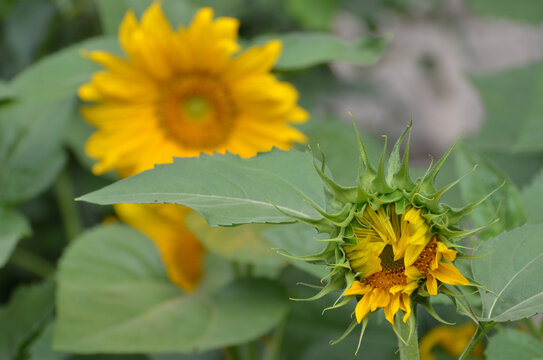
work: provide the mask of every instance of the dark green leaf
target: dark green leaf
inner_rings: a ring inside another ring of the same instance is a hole
[[[474,210],[469,216],[475,227],[482,227],[498,217],[500,221],[478,233],[482,239],[487,239],[497,235],[506,230],[510,230],[525,223],[525,217],[523,205],[519,192],[513,182],[507,181],[504,174],[492,164],[482,156],[470,150],[466,147],[459,146],[455,157],[459,177],[466,174],[476,165],[478,166],[474,173],[462,181],[459,185],[462,191],[462,195],[463,199],[466,204],[475,202],[481,199],[494,190],[503,185],[498,191]],[[502,184],[506,181],[505,185]]]
[[[117,38],[94,38],[72,46],[56,53],[41,60],[28,68],[15,78],[11,83],[11,88],[15,96],[24,97],[25,101],[48,102],[58,99],[71,98],[75,98],[77,88],[84,83],[89,80],[92,73],[100,69],[98,65],[83,57],[85,51],[98,50],[102,50],[114,53],[119,53],[119,48],[117,42]]]
[[[293,219],[277,210],[276,206],[285,211],[301,217],[312,218],[319,217],[318,212],[306,202],[306,198],[324,209],[325,198],[320,178],[313,167],[312,154],[295,151],[288,152],[275,149],[252,158],[244,159],[232,154],[207,156],[203,155],[197,158],[175,158],[173,164],[158,165],[153,169],[120,181],[95,192],[83,196],[79,200],[100,204],[129,203],[175,203],[190,207],[202,214],[211,225],[227,225],[249,223],[270,223],[293,222]]]
[[[54,332],[54,322],[49,323],[36,340],[29,346],[28,350],[29,356],[29,360],[65,360],[71,357],[69,354],[64,353],[54,352],[51,348],[53,340]]]
[[[509,328],[504,328],[490,338],[485,353],[488,360],[503,360],[520,359],[533,360],[543,358],[543,345],[528,334]]]
[[[62,141],[63,131],[73,109],[71,101],[64,100],[45,104],[31,103],[15,103],[2,107],[0,111],[0,203],[19,203],[34,197],[50,185],[65,162],[65,155],[62,149]]]
[[[0,267],[4,266],[10,255],[17,243],[22,237],[29,236],[31,232],[30,226],[25,218],[13,210],[4,209],[0,207]]]
[[[501,0],[468,0],[467,3],[477,12],[483,15],[510,19],[534,23],[540,23],[543,19],[543,3],[539,0],[523,0],[519,1]]]
[[[478,147],[495,150],[510,151],[513,143],[515,150],[530,151],[543,151],[543,146],[534,130],[540,130],[543,117],[543,103],[537,100],[543,95],[543,69],[542,62],[508,71],[495,75],[475,77],[473,81],[480,93],[487,112],[485,125],[478,137],[472,140]]]
[[[35,285],[21,287],[17,289],[6,306],[0,308],[0,360],[14,360],[19,353],[20,349],[40,328],[51,316],[54,308],[54,285],[52,280],[44,283]]]
[[[200,291],[191,295],[185,294],[168,280],[159,256],[152,243],[140,233],[120,225],[96,228],[83,234],[65,254],[61,262],[58,276],[59,284],[57,299],[57,323],[54,346],[56,350],[81,353],[110,352],[194,352],[247,342],[269,331],[281,318],[287,309],[286,296],[278,285],[264,279],[240,280],[227,286],[219,292],[212,294]]]
[[[481,258],[474,259],[472,263],[474,280],[489,290],[480,289],[483,305],[482,321],[512,321],[531,316],[537,313],[543,312],[543,283],[539,280],[543,271],[543,224],[537,225],[526,225],[502,234],[495,238],[483,243],[474,253]]]

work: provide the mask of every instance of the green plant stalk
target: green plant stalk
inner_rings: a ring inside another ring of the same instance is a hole
[[[48,261],[32,253],[20,248],[16,248],[13,252],[10,258],[9,263],[20,268],[32,273],[42,278],[47,278],[55,272],[55,266]]]
[[[418,340],[417,329],[417,324],[415,311],[413,311],[410,316],[407,323],[403,323],[402,318],[401,312],[398,312],[395,317],[395,325],[397,332],[398,342],[399,346],[400,360],[420,360]]]
[[[524,325],[528,331],[536,340],[541,341],[541,334],[540,330],[536,327],[531,318],[526,318],[522,320],[522,321]]]
[[[492,322],[486,323],[480,323],[475,332],[470,342],[463,352],[459,358],[459,360],[467,360],[473,351],[476,346],[481,340],[485,335],[496,323]]]
[[[288,321],[288,314],[286,314],[281,322],[275,331],[273,336],[273,340],[271,344],[267,349],[263,357],[264,360],[279,360],[281,356],[282,345],[284,340],[287,325]]]
[[[74,199],[75,198],[74,193],[73,186],[71,181],[69,172],[66,166],[59,174],[55,183],[55,190],[57,202],[63,221],[64,230],[68,240],[70,242],[76,238],[83,228],[79,215],[78,209]]]

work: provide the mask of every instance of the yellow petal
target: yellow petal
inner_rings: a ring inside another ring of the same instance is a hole
[[[362,298],[358,303],[355,309],[355,313],[356,317],[358,323],[361,323],[362,319],[367,315],[370,310],[371,301],[373,297],[373,293],[370,292],[362,297]]]
[[[117,214],[121,220],[139,230],[150,238],[156,245],[160,253],[171,281],[186,291],[193,291],[197,285],[202,275],[202,263],[204,250],[193,234],[184,227],[185,217],[189,210],[185,207],[174,205],[132,204],[119,204],[114,206]]]
[[[440,281],[447,284],[454,285],[469,285],[469,281],[465,278],[455,266],[447,263],[441,262],[436,270],[432,270],[432,274]]]

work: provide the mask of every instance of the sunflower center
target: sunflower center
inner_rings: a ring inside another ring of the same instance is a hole
[[[231,98],[231,93],[219,79],[207,74],[181,75],[169,84],[163,94],[161,102],[157,108],[161,127],[167,137],[173,140],[183,147],[203,151],[212,151],[225,144],[229,137],[235,125],[236,113],[236,107]]]
[[[402,258],[398,260],[394,261],[394,254],[393,249],[391,245],[386,245],[383,250],[379,256],[381,260],[381,266],[383,271],[387,271],[392,272],[398,270],[405,270],[404,263],[404,259]]]

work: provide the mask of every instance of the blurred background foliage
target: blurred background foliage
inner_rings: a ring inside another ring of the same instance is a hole
[[[187,24],[198,7],[212,6],[217,16],[226,15],[241,19],[240,37],[245,45],[280,35],[287,45],[275,72],[281,78],[294,83],[301,95],[300,104],[311,112],[311,121],[301,127],[313,145],[319,144],[327,155],[328,164],[340,183],[353,183],[359,161],[348,114],[350,111],[363,131],[374,160],[382,144],[379,135],[397,136],[413,116],[415,129],[412,154],[419,175],[429,163],[428,153],[436,159],[461,134],[462,142],[439,179],[443,184],[468,172],[477,163],[477,172],[447,197],[454,206],[475,200],[506,180],[506,185],[470,217],[471,225],[481,226],[495,217],[498,206],[501,221],[481,234],[486,239],[527,222],[542,222],[539,200],[543,194],[543,3],[540,0],[163,0],[163,7],[172,24]],[[199,355],[73,355],[52,352],[49,345],[53,336],[54,281],[40,281],[53,275],[58,261],[68,243],[83,229],[99,224],[113,209],[65,201],[104,186],[115,178],[112,174],[97,178],[88,171],[93,161],[85,156],[82,144],[93,129],[82,121],[75,89],[98,67],[78,55],[80,48],[118,52],[116,29],[128,7],[140,14],[151,3],[145,0],[2,0],[0,3],[0,359],[222,359],[220,350]],[[288,319],[273,330],[284,339],[281,359],[339,359],[354,352],[358,336],[352,336],[331,348],[329,341],[342,335],[351,309],[321,313],[320,310],[334,299],[326,299],[322,303],[290,302]],[[281,283],[289,297],[311,296],[312,290],[294,284],[304,278],[303,282],[314,283],[322,269],[304,269],[295,266],[264,273]],[[372,359],[393,359],[396,339],[388,327],[375,325],[369,328],[360,353],[371,354]],[[486,354],[492,359],[509,359],[503,349],[506,343],[523,343],[527,354],[542,357],[541,346],[512,328],[490,338]],[[213,245],[210,237],[220,234],[199,234],[210,252],[245,264],[244,254],[231,247]],[[266,253],[266,245],[281,243],[281,233],[255,243],[255,251],[272,268],[278,263],[276,255]],[[284,34],[301,31],[317,32],[314,45]],[[452,307],[439,306],[440,314],[449,321],[467,321],[455,313]],[[428,316],[422,316],[421,336],[437,324]],[[453,358],[447,351],[437,349],[439,359]]]

